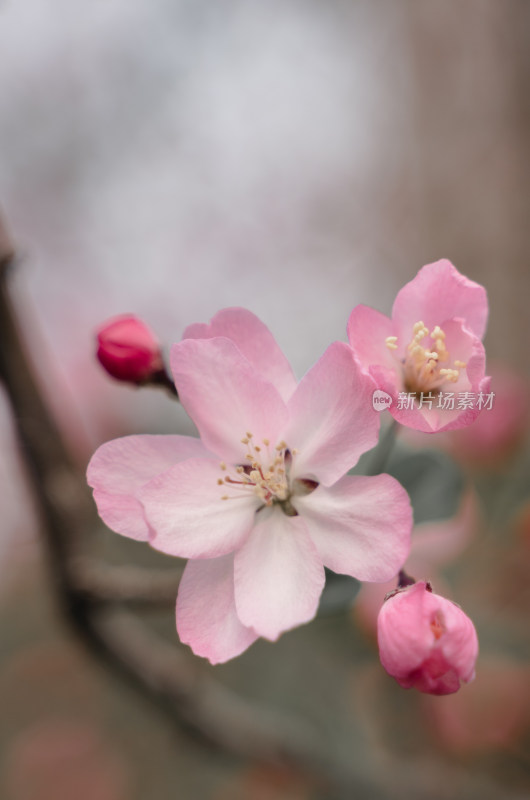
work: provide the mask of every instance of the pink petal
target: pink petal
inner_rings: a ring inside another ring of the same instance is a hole
[[[289,403],[291,419],[284,437],[290,449],[300,451],[293,459],[292,476],[313,478],[327,485],[332,484],[357,462],[361,454],[370,449],[377,443],[380,419],[372,404],[372,396],[375,386],[371,378],[365,374],[355,360],[351,348],[343,342],[334,342],[299,384]]]
[[[456,670],[460,678],[466,682],[473,680],[475,673],[474,665],[478,654],[478,641],[475,629],[472,622],[457,605],[444,598],[437,598],[444,601],[441,605],[446,632],[441,639],[441,648],[446,659]]]
[[[275,387],[261,376],[233,342],[225,338],[209,339],[186,339],[173,346],[171,353],[171,365],[176,385],[182,404],[197,426],[204,444],[223,459],[235,463],[242,463],[248,448],[240,442],[247,431],[252,433],[256,442],[266,438],[275,444],[287,421],[287,409]]]
[[[200,440],[191,437],[174,435],[133,435],[108,442],[99,447],[92,457],[87,470],[87,481],[94,490],[94,498],[97,505],[99,514],[105,523],[116,532],[137,540],[147,540],[149,534],[142,507],[137,498],[138,490],[154,477],[182,460],[198,457],[212,458]]]
[[[204,339],[223,337],[230,339],[264,379],[270,381],[277,389],[282,397],[286,402],[296,387],[296,381],[288,362],[268,328],[251,312],[242,308],[228,308],[220,311],[212,319],[209,324],[199,323],[188,326],[185,331],[183,338]]]
[[[480,339],[484,336],[488,315],[488,302],[485,288],[462,275],[446,258],[433,263],[424,266],[413,279],[402,288],[395,299],[392,312],[392,319],[396,323],[400,336],[411,336],[414,323],[422,320],[429,330],[439,324],[443,329],[446,321],[457,318],[462,319],[466,327]]]
[[[139,491],[138,496],[144,508],[145,516],[150,528],[150,543],[157,549],[168,554],[188,558],[215,558],[233,551],[242,544],[251,529],[259,502],[254,494],[227,490],[226,485],[220,486],[217,481],[224,475],[218,463],[210,460],[190,459],[175,466],[153,479]],[[222,500],[222,495],[237,495],[236,499]]]
[[[391,370],[374,365],[370,372],[378,387],[391,396],[392,402],[388,409],[393,418],[401,424],[413,429],[431,433],[435,428],[431,427],[430,420],[434,427],[439,419],[435,408],[428,417],[425,409],[419,409],[416,401],[411,408],[399,408],[399,393],[407,391],[403,383],[402,371],[398,368]],[[432,405],[437,405],[435,400]]]
[[[433,595],[427,591],[425,582],[421,581],[385,601],[381,608],[378,619],[378,636],[381,662],[386,671],[401,682],[413,671],[418,668],[430,654],[434,639],[430,624],[431,613],[440,607],[436,602],[434,608],[428,597]]]
[[[460,687],[460,679],[457,670],[447,661],[441,649],[433,649],[420,668],[403,678],[397,680],[403,688],[416,688],[418,691],[440,696],[455,693]]]
[[[337,573],[347,574],[364,581],[387,581],[397,573],[405,561],[409,552],[412,515],[409,498],[402,486],[391,476],[385,474],[372,477],[346,476],[330,488],[320,486],[311,494],[298,498],[293,498],[293,503],[304,520],[310,535],[325,565]]]
[[[378,364],[391,369],[396,368],[396,363],[392,353],[386,344],[386,338],[394,334],[394,328],[392,320],[374,309],[364,305],[358,305],[353,310],[348,321],[347,331],[350,344],[358,360],[367,372],[372,365]]]
[[[234,567],[232,554],[218,558],[188,562],[180,582],[176,611],[177,631],[182,642],[189,645],[196,655],[207,658],[213,664],[222,663],[241,654],[245,650],[258,638],[254,631],[242,625],[237,615],[234,596]]]
[[[277,508],[271,511],[265,510],[257,515],[257,523],[247,541],[235,556],[235,596],[238,615],[243,624],[254,629],[259,635],[275,641],[282,632],[309,621],[315,616],[325,579],[322,562],[300,517],[288,517]]]

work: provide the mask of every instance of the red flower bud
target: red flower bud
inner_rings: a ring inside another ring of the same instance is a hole
[[[422,692],[438,695],[450,694],[459,690],[461,681],[470,682],[475,676],[474,668],[478,652],[478,642],[474,625],[459,607],[450,601],[431,592],[427,583],[423,581],[398,591],[387,599],[380,611],[378,619],[378,640],[381,662],[386,671],[404,688],[415,688]]]
[[[146,382],[150,378],[164,369],[160,345],[156,337],[149,327],[138,318],[131,314],[125,314],[111,319],[101,326],[97,333],[98,347],[97,356],[101,364],[110,375],[119,380],[137,384]]]

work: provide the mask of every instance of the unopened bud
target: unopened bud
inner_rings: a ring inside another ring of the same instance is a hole
[[[461,681],[470,682],[475,676],[475,663],[478,652],[478,639],[473,623],[459,607],[450,601],[433,593],[426,582],[421,581],[398,591],[387,598],[380,611],[378,619],[378,640],[381,663],[387,672],[404,688],[415,688],[422,692],[438,695],[454,693],[460,688]]]
[[[110,319],[97,330],[97,339],[98,343],[97,356],[101,364],[110,375],[119,380],[139,384],[147,382],[155,375],[164,370],[160,344],[155,335],[145,323],[132,314],[126,314]]]

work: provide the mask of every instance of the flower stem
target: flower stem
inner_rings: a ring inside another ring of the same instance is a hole
[[[384,471],[396,440],[399,429],[399,423],[393,419],[390,425],[384,430],[376,447],[372,455],[372,460],[366,471],[366,475],[371,476],[380,474]]]

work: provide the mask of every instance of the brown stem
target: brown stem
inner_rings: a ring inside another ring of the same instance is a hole
[[[138,606],[165,606],[174,604],[183,569],[153,570],[131,566],[112,566],[89,556],[71,561],[71,577],[79,592],[85,594],[92,602],[100,604],[109,603],[117,603]]]

